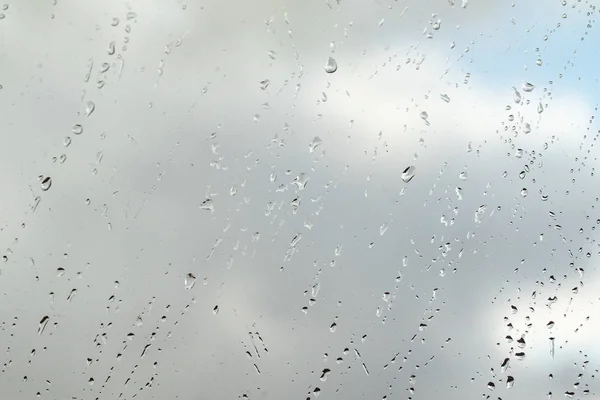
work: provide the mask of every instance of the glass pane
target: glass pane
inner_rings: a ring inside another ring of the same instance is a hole
[[[311,399],[545,398],[594,396],[597,368],[598,246],[595,229],[600,223],[595,182],[598,92],[596,6],[592,1],[397,0],[239,1],[142,1],[8,0],[0,5],[0,179],[3,183],[0,237],[4,246],[0,274],[0,392],[5,399]]]

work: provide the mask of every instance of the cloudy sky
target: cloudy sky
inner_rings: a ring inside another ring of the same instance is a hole
[[[0,217],[4,262],[0,266],[0,392],[12,399],[177,398],[181,399],[370,398],[541,398],[547,395],[596,398],[599,275],[595,265],[598,195],[595,190],[596,145],[596,12],[594,2],[453,0],[368,2],[344,0],[229,2],[180,0],[158,1],[22,1],[0,6],[0,133],[0,176],[4,189]],[[335,59],[337,71],[326,73],[327,58]]]

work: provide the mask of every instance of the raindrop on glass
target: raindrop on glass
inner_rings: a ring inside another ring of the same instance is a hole
[[[327,60],[327,61],[324,68],[327,73],[334,73],[336,72],[338,67],[335,59],[331,57],[330,56]]]
[[[48,316],[44,316],[40,321],[39,324],[37,334],[40,335],[43,333],[49,321],[49,317]]]
[[[83,129],[82,125],[79,124],[75,124],[72,129],[72,131],[75,135],[79,135],[82,134],[83,130]],[[70,141],[69,142],[70,144]]]
[[[514,377],[512,376],[508,376],[506,381],[506,385],[507,389],[511,389],[514,385]]]
[[[192,289],[194,286],[196,282],[196,276],[191,273],[187,273],[184,280],[184,284],[186,289]]]
[[[42,179],[41,184],[41,188],[44,192],[45,191],[49,190],[52,184],[52,180],[50,177],[46,177]]]
[[[88,101],[86,104],[86,108],[85,113],[87,118],[88,117],[94,112],[95,108],[95,103],[91,101]]]
[[[528,82],[524,82],[522,85],[522,90],[525,92],[531,92],[534,90],[535,86],[534,84]]]
[[[213,212],[214,210],[214,205],[213,200],[209,198],[209,199],[204,200],[200,205],[200,209],[201,209]]]
[[[414,177],[415,176],[416,168],[415,166],[409,166],[402,172],[401,179],[406,183],[410,182]]]

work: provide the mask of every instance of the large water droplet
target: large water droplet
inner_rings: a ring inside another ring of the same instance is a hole
[[[49,190],[52,184],[52,180],[51,177],[46,177],[42,179],[41,184],[41,188],[44,192],[45,191]]]
[[[507,389],[511,389],[514,385],[514,377],[512,376],[508,376],[507,378],[506,385]]]
[[[338,67],[335,59],[331,57],[330,56],[327,60],[327,61],[324,68],[327,73],[334,73],[336,72]]]
[[[78,124],[75,124],[72,129],[72,132],[77,135],[78,135],[82,134],[83,130],[83,129],[82,125]]]
[[[401,179],[406,183],[410,182],[414,177],[415,176],[416,168],[415,166],[408,166],[403,172],[401,176]]]

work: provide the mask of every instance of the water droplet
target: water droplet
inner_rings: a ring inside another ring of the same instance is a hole
[[[508,376],[506,382],[506,387],[507,389],[511,389],[514,385],[514,377],[512,376]]]
[[[320,380],[324,382],[326,381],[329,374],[330,374],[331,370],[327,368],[323,369],[320,379]]]
[[[516,158],[522,158],[524,154],[524,150],[519,148],[519,149],[516,150],[515,154]]]
[[[107,52],[109,56],[115,54],[115,42],[113,41],[111,41],[108,46]]]
[[[519,103],[521,102],[521,95],[516,87],[513,87],[513,98],[514,102],[518,104]]]
[[[520,193],[522,197],[527,197],[528,195],[528,190],[525,188],[523,188]]]
[[[65,162],[67,158],[66,154],[62,154],[59,158],[59,161],[61,164]]]
[[[531,92],[534,90],[535,86],[535,85],[529,82],[523,82],[522,86],[522,90],[525,92]]]
[[[415,166],[409,166],[402,172],[401,179],[406,183],[410,182],[414,177],[415,176],[416,168]]]
[[[487,386],[490,391],[493,391],[495,388],[495,384],[492,382],[488,382]]]
[[[538,104],[537,109],[538,114],[540,114],[544,111],[544,107],[542,103],[541,104],[541,100]]]
[[[542,66],[543,63],[541,59],[537,59],[536,63],[538,66]]]
[[[85,113],[87,118],[88,117],[94,112],[95,108],[95,103],[91,101],[88,101],[86,104],[86,108]]]
[[[199,207],[201,209],[209,211],[214,212],[214,203],[212,199],[208,198],[201,203]]]
[[[468,176],[467,172],[465,171],[464,171],[459,174],[459,179],[464,181],[467,180]]]
[[[449,103],[450,101],[450,97],[446,94],[440,94],[440,97],[444,102]]]
[[[437,31],[438,30],[440,29],[441,25],[441,20],[438,20],[432,24],[432,28]]]
[[[508,369],[510,360],[508,359],[510,358],[505,358],[502,364],[501,365],[501,371],[504,372]]]
[[[216,315],[219,313],[219,306],[217,305],[215,305],[213,309],[213,314]]]
[[[388,226],[387,223],[383,223],[380,227],[380,236],[383,236],[386,232],[388,230]]]
[[[318,137],[314,137],[312,141],[309,145],[309,149],[310,153],[313,153],[316,149],[316,148],[322,144],[322,140]]]
[[[72,289],[67,298],[68,303],[69,301],[70,303],[72,299],[73,299],[77,292],[77,289]]]
[[[49,321],[49,317],[48,316],[44,316],[40,321],[39,324],[37,334],[40,335],[43,333]]]
[[[324,68],[327,73],[334,73],[336,72],[338,67],[335,59],[331,57],[328,57]]]
[[[277,56],[277,53],[275,51],[271,50],[269,52],[268,50],[268,55],[271,59],[275,60]]]
[[[555,325],[555,322],[553,321],[549,321],[546,326],[548,329],[552,329]]]
[[[82,134],[83,130],[83,129],[82,125],[78,124],[75,124],[72,129],[72,131],[75,135],[79,135]],[[69,143],[70,145],[70,141],[69,139]]]
[[[184,284],[186,289],[192,289],[194,286],[196,282],[196,276],[191,273],[187,273],[184,280]]]
[[[260,89],[262,90],[266,90],[270,84],[271,83],[269,79],[266,79],[259,82],[260,84]]]
[[[52,184],[52,180],[50,177],[46,177],[42,179],[41,184],[41,188],[44,192],[45,191],[49,190]]]
[[[295,184],[297,186],[298,190],[304,190],[307,184],[309,178],[307,177],[305,173],[302,173],[299,175],[294,179],[293,184]]]
[[[115,27],[118,26],[120,21],[119,18],[113,17],[111,22],[111,26]]]
[[[330,328],[330,332],[332,332],[332,333],[336,331],[337,327],[337,325],[335,322],[331,324]]]

